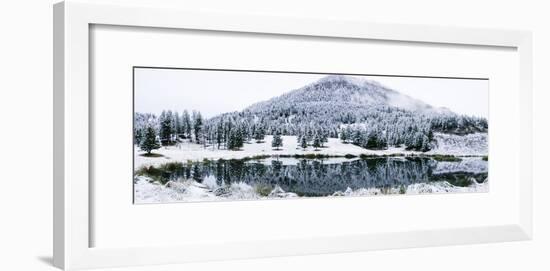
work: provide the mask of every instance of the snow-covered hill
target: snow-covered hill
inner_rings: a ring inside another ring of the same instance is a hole
[[[266,101],[255,104],[246,109],[253,112],[262,112],[297,106],[338,105],[343,104],[354,107],[378,107],[383,108],[391,106],[408,110],[424,111],[427,110],[435,110],[435,108],[421,101],[417,100],[386,87],[377,82],[348,76],[338,75],[331,75],[323,78],[318,81],[311,84]]]
[[[210,120],[211,124],[229,120],[248,126],[254,125],[260,127],[269,134],[280,133],[284,135],[299,135],[312,130],[316,133],[323,133],[331,137],[341,137],[342,127],[352,124],[359,124],[351,127],[363,127],[358,131],[348,131],[352,133],[359,134],[364,138],[353,140],[354,144],[379,148],[403,145],[418,151],[424,151],[430,148],[428,143],[433,140],[432,136],[435,132],[462,135],[477,133],[486,133],[488,128],[487,120],[479,117],[459,115],[445,108],[438,108],[384,86],[377,82],[354,77],[339,75],[330,75],[308,85],[262,102],[252,105],[241,111],[223,114]]]

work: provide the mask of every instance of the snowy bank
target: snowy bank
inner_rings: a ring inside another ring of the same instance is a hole
[[[473,193],[488,192],[488,183],[483,183],[479,184],[475,182],[470,186],[466,187],[453,186],[453,185],[447,182],[434,182],[430,183],[419,183],[411,184],[405,187],[377,188],[362,188],[355,190],[355,191],[348,187],[344,192],[338,191],[333,194],[333,196],[372,196],[383,195],[406,194],[410,195],[419,194],[456,193]]]
[[[233,183],[227,186],[222,186],[202,184],[192,180],[178,181],[177,182],[171,181],[163,185],[146,177],[139,176],[134,179],[134,195],[135,203],[156,203],[179,202],[190,202],[228,200],[250,200],[266,198],[284,198],[297,197],[296,193],[286,192],[277,186],[271,189],[267,196],[263,196],[257,191],[260,189],[241,182],[237,183]]]
[[[282,136],[283,140],[283,145],[280,150],[276,150],[271,147],[272,136],[266,136],[262,143],[245,143],[243,147],[239,150],[232,150],[218,149],[213,146],[205,147],[202,145],[186,142],[173,146],[164,146],[152,152],[163,156],[161,157],[145,157],[141,155],[145,153],[135,146],[134,157],[135,169],[145,165],[158,165],[169,162],[181,162],[190,160],[195,161],[201,161],[204,159],[214,160],[219,159],[240,159],[257,156],[296,155],[309,155],[313,154],[338,156],[353,155],[357,156],[362,155],[383,155],[406,154],[420,154],[419,152],[411,151],[407,151],[402,148],[389,148],[386,150],[368,150],[352,144],[345,144],[336,138],[329,138],[324,147],[316,150],[311,146],[304,150],[298,144],[296,136]]]
[[[435,133],[434,136],[435,144],[435,148],[434,148],[426,153],[427,154],[459,155],[474,155],[481,156],[488,155],[488,138],[487,133],[476,133],[465,135],[455,135],[449,134]]]
[[[135,204],[150,203],[192,202],[235,200],[256,200],[282,198],[294,198],[299,197],[297,194],[284,191],[281,187],[277,186],[270,188],[266,191],[261,187],[254,187],[245,183],[233,183],[227,186],[221,186],[198,183],[192,180],[188,180],[175,182],[169,182],[164,185],[157,182],[152,182],[150,178],[138,176],[134,179],[135,200]],[[331,196],[369,196],[401,194],[421,194],[444,193],[467,193],[488,192],[489,187],[487,182],[479,184],[475,182],[471,185],[467,187],[462,187],[454,186],[447,182],[435,182],[431,183],[421,183],[411,184],[405,187],[377,188],[362,188],[354,190],[348,187],[345,191],[337,191]]]

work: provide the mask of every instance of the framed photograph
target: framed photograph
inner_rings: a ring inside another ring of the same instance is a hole
[[[448,78],[327,74],[297,72],[225,70],[154,67],[134,67],[134,203],[200,202],[204,201],[385,195],[440,193],[488,192],[488,94],[489,80],[485,78]]]
[[[364,22],[215,13],[65,1],[54,6],[54,264],[60,268],[71,269],[293,255],[490,242],[529,240],[532,235],[532,194],[531,35],[523,31],[380,24]]]

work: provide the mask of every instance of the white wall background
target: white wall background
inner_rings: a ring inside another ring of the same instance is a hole
[[[429,24],[500,28],[527,29],[534,32],[535,178],[535,236],[533,241],[523,242],[399,250],[265,259],[119,269],[124,270],[365,270],[505,270],[550,270],[550,263],[547,258],[550,252],[550,183],[545,173],[550,134],[548,126],[550,77],[550,20],[546,1],[526,0],[503,1],[493,0],[480,1],[472,0],[449,1],[427,0],[387,0],[383,1],[345,0],[331,1],[311,0],[272,0],[266,1],[244,0],[160,1],[146,0],[118,1],[160,5],[178,5],[190,8],[297,16],[308,16],[366,20],[378,22]],[[0,14],[0,270],[56,270],[51,264],[52,248],[52,9],[53,0],[21,0],[2,3]]]

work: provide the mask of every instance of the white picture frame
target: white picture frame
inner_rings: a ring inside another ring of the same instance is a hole
[[[54,5],[54,265],[67,270],[118,266],[175,263],[215,260],[344,252],[384,249],[509,241],[530,240],[532,236],[532,101],[531,81],[532,71],[531,33],[525,31],[460,28],[432,26],[380,24],[357,21],[341,21],[304,18],[285,18],[238,14],[196,12],[173,9],[99,4],[75,1],[66,1]],[[519,96],[517,100],[520,136],[520,153],[517,160],[521,182],[517,188],[518,204],[517,223],[479,227],[357,235],[346,235],[326,237],[247,241],[218,244],[187,245],[175,247],[153,247],[103,248],[90,246],[90,177],[89,72],[89,26],[94,24],[163,28],[188,29],[271,34],[413,42],[432,44],[453,44],[515,48],[519,56]]]

